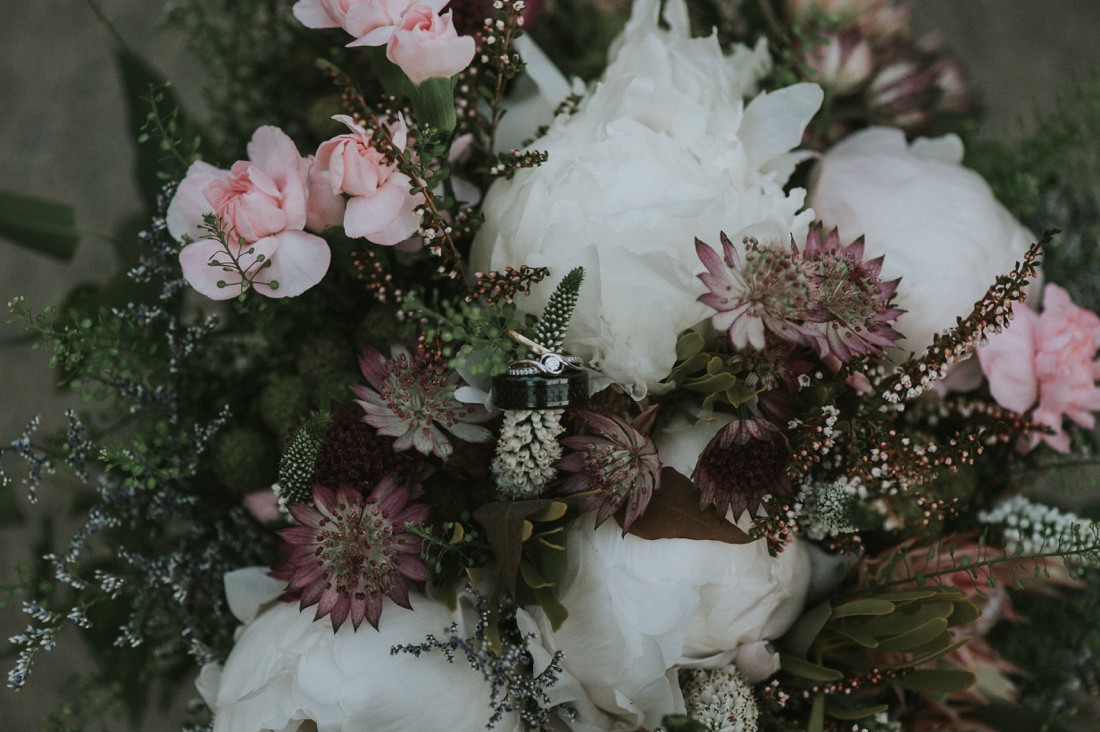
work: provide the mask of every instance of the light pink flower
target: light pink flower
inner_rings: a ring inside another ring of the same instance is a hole
[[[279,510],[277,496],[271,488],[261,490],[247,494],[243,500],[244,506],[257,521],[263,524],[274,522],[280,519],[282,515]]]
[[[200,161],[191,165],[167,211],[167,227],[176,239],[187,237],[192,241],[179,254],[184,277],[200,293],[216,300],[233,298],[251,286],[266,297],[295,297],[319,282],[329,268],[330,252],[325,240],[304,231],[309,218],[309,163],[301,157],[290,138],[278,128],[267,126],[257,129],[247,147],[249,160],[236,162],[228,172]],[[222,244],[203,228],[204,216],[214,212],[221,220],[228,246]]]
[[[1041,439],[1058,452],[1069,452],[1070,436],[1063,428],[1063,416],[1083,427],[1092,428],[1095,424],[1095,412],[1100,409],[1100,388],[1095,384],[1100,375],[1100,362],[1096,358],[1100,342],[1100,317],[1074,304],[1065,289],[1049,283],[1044,290],[1044,311],[1040,314],[1027,308],[1017,307],[1010,327],[990,338],[988,345],[978,349],[977,355],[993,396],[1000,405],[1022,414],[1030,413],[1031,419],[1049,426],[1056,432],[1032,438],[1032,448]]]
[[[346,125],[352,131],[322,143],[318,149],[313,173],[322,188],[326,179],[331,194],[346,194],[350,197],[343,215],[344,230],[350,238],[364,238],[381,245],[392,246],[412,236],[421,222],[415,208],[424,202],[423,194],[409,192],[413,181],[374,147],[370,133],[347,115],[336,115],[335,119]],[[390,127],[394,145],[402,150],[406,144],[407,126],[401,118]]]
[[[342,28],[356,39],[349,46],[367,45],[371,46],[384,45],[389,39],[402,14],[416,0],[299,0],[293,7],[294,16],[305,26],[311,28]],[[440,9],[446,4],[446,0],[435,0],[430,3]]]
[[[419,84],[431,78],[449,78],[466,68],[472,60],[475,52],[475,44],[472,37],[458,35],[451,21],[451,11],[438,16],[430,5],[419,4],[409,8],[403,15],[388,42],[387,58],[398,66],[414,84]]]

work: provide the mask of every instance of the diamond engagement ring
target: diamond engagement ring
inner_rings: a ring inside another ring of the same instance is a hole
[[[566,354],[560,354],[548,351],[542,354],[537,360],[531,359],[524,359],[511,362],[507,371],[508,375],[515,376],[545,375],[550,376],[559,376],[568,369],[579,369],[583,364],[583,360],[577,356]]]

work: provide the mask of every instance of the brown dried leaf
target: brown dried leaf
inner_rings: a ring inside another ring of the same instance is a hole
[[[679,538],[719,541],[732,544],[742,544],[754,541],[749,535],[728,521],[711,506],[700,511],[698,491],[691,480],[672,468],[664,467],[661,472],[660,489],[655,492],[644,514],[633,523],[628,533],[644,539]]]

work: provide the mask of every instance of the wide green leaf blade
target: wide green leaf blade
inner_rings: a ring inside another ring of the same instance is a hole
[[[0,191],[0,237],[48,256],[67,261],[72,259],[79,239],[72,207],[24,195]]]

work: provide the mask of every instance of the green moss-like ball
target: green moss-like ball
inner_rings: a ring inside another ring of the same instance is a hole
[[[261,391],[258,406],[260,415],[264,425],[276,435],[283,435],[297,424],[304,415],[308,407],[308,396],[306,387],[300,377],[287,375],[274,377]]]
[[[242,495],[268,487],[273,483],[276,477],[278,454],[274,440],[264,431],[250,427],[236,427],[221,433],[215,439],[212,450],[212,466],[216,479],[227,489],[238,495]]]

